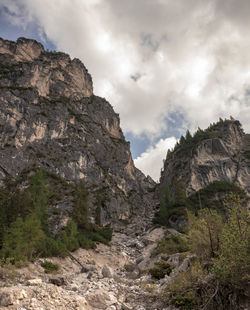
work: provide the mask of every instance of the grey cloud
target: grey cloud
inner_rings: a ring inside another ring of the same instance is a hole
[[[123,129],[135,135],[145,134],[152,138],[159,136],[167,127],[166,118],[173,113],[185,114],[185,121],[191,129],[197,126],[204,127],[219,118],[233,116],[240,119],[248,131],[250,110],[249,97],[246,93],[249,88],[250,76],[250,39],[248,34],[250,25],[250,0],[174,0],[100,0],[72,1],[30,0],[8,1],[0,3],[19,15],[10,16],[10,21],[25,26],[25,19],[35,22],[58,48],[83,61],[93,76],[96,93],[106,97],[120,114]]]

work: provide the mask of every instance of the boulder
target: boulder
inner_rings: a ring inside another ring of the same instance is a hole
[[[113,273],[110,268],[106,265],[104,265],[102,269],[102,276],[105,278],[111,278],[113,277]]]
[[[1,288],[0,291],[0,306],[7,307],[14,304],[18,303],[19,300],[22,300],[28,297],[28,295],[26,291],[17,287],[12,287],[10,288]]]
[[[34,279],[31,279],[27,281],[27,284],[31,286],[38,286],[42,285],[43,281],[42,283],[42,279],[38,278]]]
[[[53,278],[50,278],[49,281],[50,283],[55,285],[60,286],[66,285],[66,282],[64,278],[62,277],[57,277]]]
[[[90,306],[94,308],[102,310],[105,309],[110,306],[117,303],[117,300],[115,296],[103,290],[99,289],[92,292],[88,292],[86,295],[86,299]]]

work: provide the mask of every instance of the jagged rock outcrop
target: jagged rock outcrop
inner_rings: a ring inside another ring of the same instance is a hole
[[[165,184],[171,188],[175,180],[181,180],[186,190],[187,196],[205,187],[210,183],[214,181],[225,181],[234,183],[242,188],[250,195],[250,147],[249,143],[250,139],[250,135],[244,133],[239,122],[232,119],[219,122],[211,126],[207,130],[198,132],[194,138],[185,144],[176,148],[167,157],[164,163],[164,167],[161,174],[160,182],[161,186]]]
[[[53,52],[46,52],[41,44],[33,40],[23,38],[19,38],[16,43],[0,39],[1,69],[1,87],[12,87],[35,88],[39,95],[40,96],[65,96],[69,98],[80,99],[84,97],[90,97],[93,93],[92,78],[85,67],[80,60],[76,59],[71,60],[68,54]]]
[[[134,165],[131,155],[129,142],[126,141],[119,125],[119,117],[107,101],[93,94],[92,79],[84,65],[77,59],[71,60],[69,56],[63,53],[45,51],[41,44],[33,40],[21,38],[14,42],[0,39],[0,169],[0,183],[7,176],[17,177],[24,170],[33,165],[38,166],[59,176],[69,182],[83,182],[90,194],[89,202],[94,215],[97,198],[102,209],[98,211],[104,224],[127,218],[133,213],[142,214],[152,202],[152,194],[147,191],[155,185],[151,178],[146,178]]]

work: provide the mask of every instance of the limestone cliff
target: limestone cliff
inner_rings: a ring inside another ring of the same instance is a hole
[[[84,65],[77,59],[71,60],[69,56],[63,53],[45,51],[42,45],[36,41],[23,38],[19,38],[16,42],[0,39],[0,183],[4,180],[6,176],[17,178],[23,170],[34,165],[38,166],[59,176],[69,182],[83,182],[90,194],[89,204],[94,213],[97,199],[101,200],[101,219],[103,224],[127,218],[133,213],[145,213],[145,208],[151,204],[151,194],[147,190],[155,185],[151,178],[146,178],[134,165],[131,155],[129,142],[126,141],[119,125],[119,117],[107,101],[93,94],[92,79]]]
[[[230,120],[221,121],[212,125],[206,131],[198,130],[193,137],[189,137],[189,141],[184,139],[183,143],[177,145],[173,151],[169,153],[165,161],[160,180],[161,185],[166,184],[171,188],[175,179],[181,180],[186,190],[187,196],[198,190],[205,187],[210,183],[214,181],[226,181],[234,183],[244,189],[250,196],[250,166],[249,153],[250,147],[249,143],[250,139],[250,135],[244,133],[239,122],[232,119]]]

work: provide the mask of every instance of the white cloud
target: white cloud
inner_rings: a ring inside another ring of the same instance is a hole
[[[159,180],[161,168],[163,168],[163,160],[164,158],[165,160],[168,149],[172,149],[176,143],[177,141],[175,137],[171,137],[171,138],[164,139],[160,139],[155,146],[152,146],[149,148],[138,157],[134,160],[135,166],[141,170],[145,175],[150,175],[155,181]]]
[[[175,112],[181,113],[191,129],[198,126],[204,127],[221,117],[230,117],[239,118],[246,130],[250,130],[249,118],[245,116],[250,114],[249,98],[245,98],[246,91],[250,86],[250,39],[249,35],[250,21],[250,0],[244,0],[202,0],[135,0],[90,0],[86,1],[74,0],[24,0],[12,1],[2,0],[0,7],[7,6],[15,15],[10,15],[10,22],[24,26],[31,21],[39,26],[59,50],[67,52],[73,57],[80,58],[93,76],[95,93],[106,97],[120,114],[122,129],[135,135],[145,134],[150,138],[160,136],[167,128],[167,117]],[[132,76],[139,77],[133,80]]]

